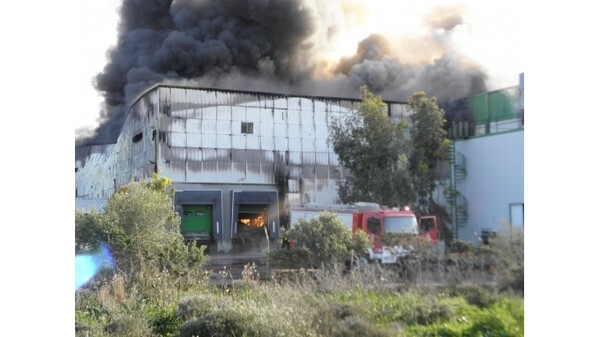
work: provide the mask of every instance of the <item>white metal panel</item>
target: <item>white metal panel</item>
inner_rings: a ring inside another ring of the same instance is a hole
[[[292,166],[288,166],[289,168],[289,174],[290,178],[296,178],[298,179],[302,177],[302,167],[298,165],[294,165]]]
[[[301,129],[301,137],[305,139],[313,139],[315,136],[315,128],[311,121],[306,123],[302,124]]]
[[[256,150],[260,149],[260,137],[256,135],[249,134],[244,136],[246,136],[246,148],[249,149],[256,149]]]
[[[171,132],[169,136],[169,140],[170,140],[169,144],[173,147],[185,147],[186,145],[186,133],[176,132]]]
[[[287,188],[288,186],[288,191],[292,193],[296,193],[300,191],[300,185],[298,180],[296,179],[288,179],[288,183]]]
[[[230,135],[217,135],[216,138],[217,145],[216,147],[220,149],[231,149],[232,147],[232,136]]]
[[[274,99],[274,107],[280,109],[288,109],[288,99],[284,98]]]
[[[289,155],[289,164],[292,165],[301,165],[302,163],[302,153],[299,146],[291,146],[292,144],[291,145],[290,143],[290,148],[296,150],[294,151],[290,151],[288,155]]]
[[[217,133],[217,124],[216,120],[203,120],[202,122],[201,133],[204,135],[216,135]]]
[[[173,109],[171,113],[172,117],[185,118],[187,117],[187,110],[183,108],[179,108],[181,109]]]
[[[217,150],[214,148],[204,148],[201,150],[202,154],[202,160],[206,162],[209,161],[216,161],[217,159]]]
[[[288,110],[288,118],[287,123],[290,125],[300,125],[301,123],[301,114],[302,112],[298,110]]]
[[[203,122],[199,119],[187,118],[185,121],[185,131],[188,133],[200,133],[202,132],[201,127],[201,122]]]
[[[246,109],[245,107],[235,106],[233,107],[232,108],[232,120],[235,121],[246,121]]]
[[[208,106],[214,106],[217,104],[216,99],[216,91],[202,90],[201,96],[203,105]]]
[[[282,137],[275,137],[274,140],[274,149],[280,151],[287,151],[288,149],[288,138]]]
[[[232,133],[232,123],[231,121],[227,119],[228,120],[218,120],[216,124],[216,133],[219,135],[231,135]]]
[[[231,136],[232,142],[232,148],[237,149],[243,149],[247,148],[246,141],[246,135],[234,134]]]
[[[202,110],[202,115],[201,119],[204,121],[211,120],[215,120],[217,119],[216,114],[217,116],[217,108],[214,106],[207,106],[209,107],[204,107]]]
[[[329,129],[327,125],[328,124],[317,124],[313,127],[315,128],[315,133],[316,137],[327,138],[327,137],[329,133]]]
[[[251,107],[247,107],[249,108],[246,108],[246,117],[248,122],[254,122],[256,127],[256,125],[259,121],[260,123],[260,119],[261,109],[259,108]]]
[[[314,143],[315,145],[315,151],[320,152],[325,152],[329,151],[329,146],[326,138],[316,138]]]
[[[327,111],[327,108],[326,103],[321,100],[315,100],[314,103],[314,110],[312,110],[316,113],[322,113]]]
[[[276,123],[285,124],[287,120],[287,115],[288,115],[287,111],[289,111],[286,109],[273,109],[272,111],[274,123]]]
[[[284,108],[290,109],[298,110],[302,110],[301,99],[302,98],[296,97],[291,97],[287,98],[287,107]]]
[[[315,163],[315,153],[313,152],[302,152],[302,165],[314,165]]]
[[[307,138],[302,138],[302,150],[305,152],[316,152],[315,141],[313,138],[311,138],[305,137]]]
[[[186,148],[184,147],[172,147],[171,150],[171,162],[182,162],[186,160]]]
[[[232,107],[228,105],[224,105],[226,106],[218,106],[217,109],[217,120],[226,121],[230,121],[232,117]]]
[[[173,132],[184,133],[186,132],[186,126],[185,119],[173,118],[171,118],[170,121],[170,126],[169,130]]]
[[[315,155],[315,164],[328,166],[329,164],[329,153],[327,152],[316,152]]]
[[[187,150],[187,160],[190,161],[194,161],[201,162],[202,160],[202,153],[200,149],[196,148],[192,148],[188,147]]]
[[[308,111],[313,111],[314,109],[314,102],[312,99],[302,98],[300,100],[300,108],[297,110]]]
[[[302,134],[301,129],[301,125],[299,124],[288,124],[287,127],[287,134],[288,138],[292,139],[295,138],[300,138]]]
[[[261,125],[265,125],[269,126],[273,125],[274,121],[274,111],[271,109],[261,109],[260,112],[260,121]]]
[[[287,130],[287,125],[284,123],[275,123],[273,126],[273,136],[276,137],[285,137],[288,135]]]
[[[217,146],[217,137],[218,136],[213,133],[204,133],[203,135],[202,133],[202,138],[201,142],[203,148],[216,148]]]

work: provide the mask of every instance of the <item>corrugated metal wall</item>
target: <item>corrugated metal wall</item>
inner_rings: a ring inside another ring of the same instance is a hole
[[[175,181],[187,183],[244,184],[282,184],[281,189],[289,194],[287,200],[290,204],[313,202],[335,202],[337,198],[336,182],[345,177],[336,155],[327,143],[330,121],[354,110],[358,101],[337,99],[333,100],[275,95],[260,93],[253,94],[177,87],[159,87],[160,100],[159,133],[164,134],[159,140],[158,161],[160,170]],[[407,110],[395,103],[390,110],[400,119]],[[243,129],[243,124],[252,124],[252,132]]]
[[[236,92],[205,89],[174,87],[159,85],[143,94],[130,108],[117,143],[102,153],[89,157],[85,166],[79,161],[79,171],[76,175],[78,196],[109,197],[117,186],[149,177],[155,170],[179,183],[278,185],[278,190],[286,193],[288,205],[296,205],[311,202],[332,203],[337,201],[336,183],[345,177],[345,171],[339,165],[337,156],[327,142],[330,122],[356,109],[360,101],[350,99],[297,97],[263,93]],[[410,111],[404,103],[388,103],[389,116],[394,120],[407,119]],[[252,128],[251,133],[247,128],[249,124]]]

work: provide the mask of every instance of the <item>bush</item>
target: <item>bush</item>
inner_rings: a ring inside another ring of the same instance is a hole
[[[306,261],[300,261],[305,265],[307,264],[312,267],[330,266],[343,263],[351,257],[353,251],[358,254],[366,253],[369,246],[368,239],[364,236],[358,235],[353,237],[351,232],[341,221],[335,214],[328,212],[322,212],[319,216],[308,221],[302,219],[293,225],[291,229],[287,232],[289,238],[295,240],[298,247],[306,250]]]
[[[268,255],[269,262],[272,267],[278,268],[291,269],[308,268],[310,267],[309,256],[310,252],[306,249],[302,248],[296,248],[292,249],[285,249],[270,251]]]
[[[462,288],[456,291],[455,296],[460,296],[464,297],[469,304],[474,305],[482,309],[487,308],[494,304],[497,300],[497,296],[493,295],[490,291],[480,286],[471,286]]]
[[[165,192],[170,181],[155,174],[151,179],[124,186],[108,200],[105,214],[92,214],[76,213],[76,251],[95,248],[101,243],[105,243],[110,249],[120,271],[124,273],[131,286],[137,286],[142,292],[150,288],[156,290],[157,275],[170,277],[169,283],[176,283],[182,289],[195,284],[204,277],[200,267],[205,263],[204,248],[190,244],[186,245],[179,230],[180,218],[173,210],[172,196]]]
[[[180,331],[181,337],[207,336],[216,337],[229,337],[234,336],[257,337],[266,337],[287,336],[288,334],[284,331],[278,331],[272,326],[264,322],[258,317],[253,314],[249,315],[235,310],[226,309],[208,313],[197,319],[186,322],[181,327]],[[288,325],[289,329],[294,327]]]
[[[150,310],[148,310],[146,314],[150,321],[151,326],[154,333],[160,336],[167,337],[171,337],[178,336],[179,328],[183,322],[178,316],[176,311],[174,307],[157,307]]]
[[[111,336],[145,337],[152,335],[152,329],[144,318],[126,314],[115,318],[105,327],[105,333]]]
[[[501,291],[511,291],[520,294],[524,294],[524,234],[522,230],[509,227],[497,234],[495,238],[490,241],[491,267],[494,273],[497,277],[498,286]]]

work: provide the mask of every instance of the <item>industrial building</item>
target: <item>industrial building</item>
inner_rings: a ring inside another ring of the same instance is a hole
[[[452,223],[455,239],[472,242],[484,241],[495,232],[517,229],[524,230],[524,73],[519,75],[519,85],[468,97],[454,102],[445,107],[447,115],[462,114],[469,117],[467,121],[454,123],[450,129],[450,136],[453,140],[450,161],[451,172],[446,195],[446,199],[452,211]]]
[[[279,238],[280,228],[288,224],[287,214],[290,207],[313,203],[330,204],[338,202],[337,185],[347,174],[327,140],[331,122],[355,111],[360,100],[340,98],[286,95],[271,93],[186,87],[158,84],[143,92],[130,106],[117,144],[76,147],[76,198],[109,198],[119,186],[150,177],[154,171],[173,180],[175,209],[182,218],[181,230],[185,236],[208,244],[209,253],[260,251],[268,238],[272,242]],[[520,85],[461,99],[442,106],[450,118],[449,135],[452,140],[448,179],[441,182],[439,201],[446,201],[452,216],[451,224],[455,239],[476,242],[482,237],[502,229],[502,224],[524,228],[524,130],[523,77],[521,73]],[[394,121],[407,120],[411,112],[407,104],[400,102],[386,102],[389,117]]]
[[[280,226],[287,224],[287,208],[308,203],[337,203],[337,183],[345,178],[347,172],[341,167],[335,154],[327,141],[330,122],[354,111],[360,100],[322,97],[294,96],[269,93],[184,87],[158,84],[143,92],[130,106],[120,135],[116,144],[83,146],[76,149],[76,197],[89,198],[109,198],[119,186],[150,177],[154,171],[173,180],[175,210],[182,216],[182,234],[208,243],[210,252],[248,251],[260,249],[268,237],[272,240],[279,238]],[[404,102],[386,102],[389,116],[396,121],[409,118],[410,110]]]

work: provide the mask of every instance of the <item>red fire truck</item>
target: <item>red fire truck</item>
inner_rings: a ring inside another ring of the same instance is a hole
[[[369,259],[385,264],[396,263],[402,258],[410,255],[412,251],[411,240],[403,244],[386,245],[383,239],[386,233],[396,233],[405,238],[412,238],[416,239],[420,236],[433,244],[437,244],[438,238],[438,224],[436,216],[423,216],[418,219],[408,206],[401,209],[394,208],[390,209],[384,208],[375,203],[360,202],[350,205],[326,204],[308,204],[302,207],[292,208],[290,212],[290,224],[292,225],[302,218],[308,221],[325,211],[333,213],[354,233],[359,230],[364,231],[370,239],[371,243],[369,250]]]

